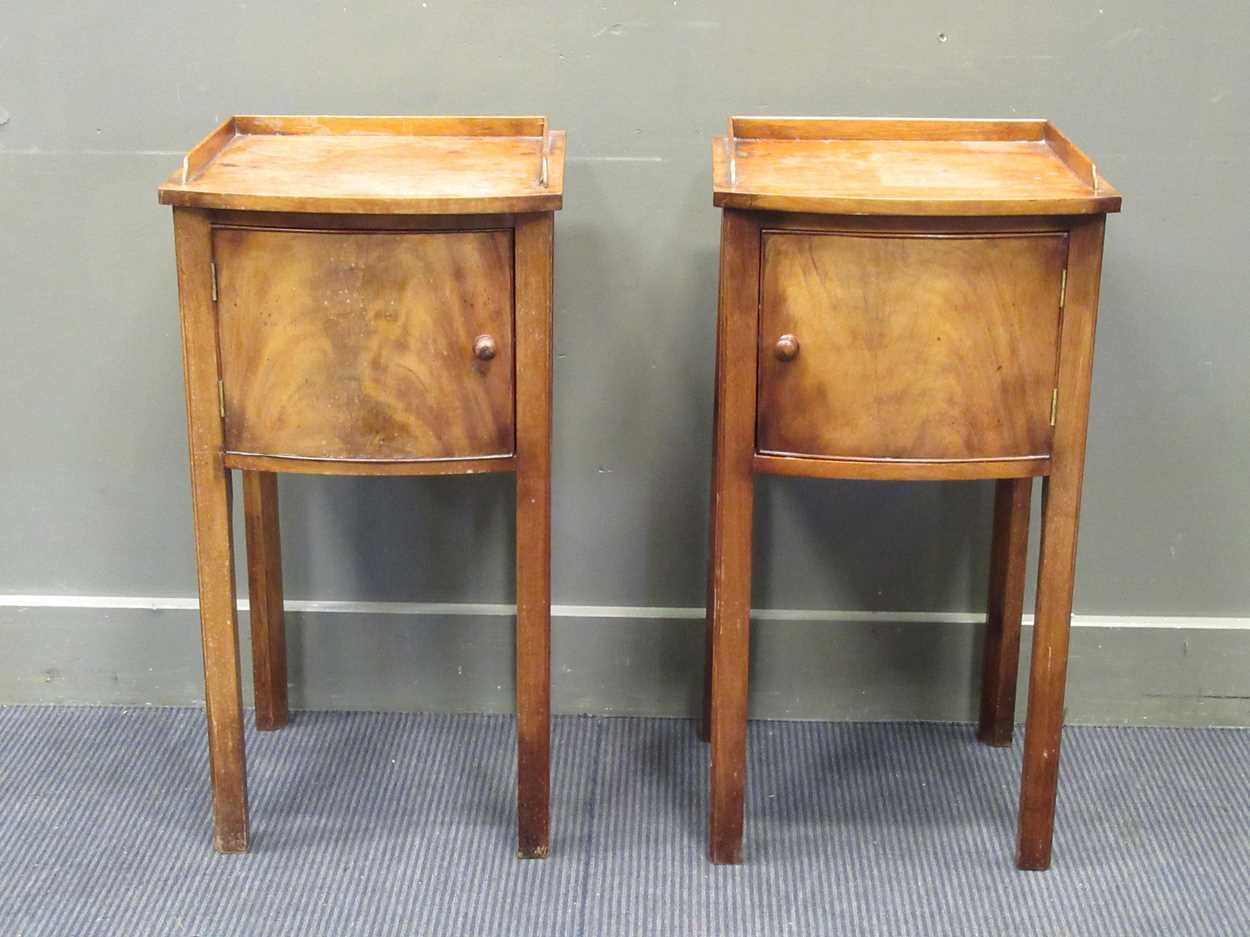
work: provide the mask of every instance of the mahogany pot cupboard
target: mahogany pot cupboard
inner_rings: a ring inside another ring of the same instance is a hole
[[[716,863],[742,861],[754,475],[761,473],[847,479],[997,479],[979,736],[987,745],[1008,746],[1012,737],[1032,479],[1042,478],[1042,535],[1020,801],[1017,865],[1042,870],[1050,864],[1079,509],[1105,218],[1122,200],[1081,151],[1047,121],[900,120],[732,118],[726,136],[713,140],[713,203],[722,208],[721,247],[708,595],[708,654],[702,735],[711,741],[710,853]]]
[[[159,190],[160,202],[173,206],[183,343],[216,848],[227,853],[248,849],[248,819],[231,524],[231,471],[242,471],[258,729],[277,729],[288,721],[276,473],[418,475],[511,472],[516,476],[518,843],[522,857],[545,857],[549,847],[549,708],[551,335],[554,212],[562,205],[565,136],[540,117],[303,117],[239,116],[228,119],[196,146]]]
[[[1020,868],[1042,869],[1050,863],[1077,530],[1105,214],[1120,210],[1120,197],[1081,151],[1046,120],[981,121],[735,118],[713,147],[714,204],[723,209],[708,594],[708,648],[702,735],[711,741],[711,858],[726,864],[742,860],[753,490],[756,473],[852,479],[997,479],[979,738],[991,746],[1011,743],[1032,478],[1042,477],[1043,517],[1017,853]],[[518,842],[521,856],[545,857],[549,841],[549,708],[551,337],[553,219],[562,202],[564,135],[541,118],[239,117],[228,119],[194,149],[159,191],[173,208],[184,352],[216,845],[222,852],[247,849],[248,825],[230,515],[231,470],[242,471],[258,728],[277,729],[288,720],[276,472],[370,475],[515,473],[517,490],[517,628]]]

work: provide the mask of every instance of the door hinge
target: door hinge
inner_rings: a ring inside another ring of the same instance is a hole
[[[224,384],[222,380],[218,380],[218,389],[219,415],[224,420],[225,415]],[[1052,426],[1053,424],[1053,416],[1052,418]]]
[[[213,302],[217,302],[218,300],[217,276],[215,262],[210,262],[211,296]]]
[[[1066,298],[1067,269],[1065,267],[1062,272],[1061,279],[1061,292],[1059,305],[1061,309],[1065,306]]]
[[[1056,426],[1057,410],[1057,387],[1052,390],[1052,398],[1051,403],[1049,424],[1052,428]]]

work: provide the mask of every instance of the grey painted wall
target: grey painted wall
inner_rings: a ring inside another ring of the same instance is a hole
[[[1084,614],[1250,616],[1250,325],[1250,186],[1250,4],[1087,1],[1022,4],[655,2],[484,4],[450,0],[124,5],[87,0],[74,4],[11,4],[0,28],[0,592],[186,596],[195,594],[171,226],[154,188],[204,132],[229,113],[545,113],[569,134],[566,208],[557,216],[554,597],[564,604],[687,606],[702,604],[718,221],[710,200],[709,141],[730,113],[1050,117],[1084,147],[1125,195],[1125,212],[1109,222],[1076,607]],[[982,606],[991,495],[988,483],[878,485],[768,479],[758,495],[756,606],[842,609],[967,610]],[[408,601],[508,602],[512,594],[510,479],[282,479],[287,596]]]
[[[967,621],[882,620],[853,615],[836,619],[757,617],[751,635],[750,712],[753,718],[872,721],[889,720],[975,721],[980,694],[982,625]],[[290,706],[299,709],[510,712],[515,695],[512,617],[506,614],[410,614],[388,610],[323,612],[287,609]],[[7,655],[0,659],[0,701],[25,704],[202,705],[198,615],[193,609],[12,608],[0,605],[0,630]],[[1065,713],[1067,723],[1250,727],[1250,697],[1246,685],[1246,631],[1232,628],[1105,627],[1082,620],[1073,631]],[[691,716],[699,711],[703,685],[703,622],[693,613],[679,617],[596,617],[558,612],[552,622],[552,706],[558,714]],[[1016,715],[1024,719],[1031,631],[1025,626]],[[252,703],[250,668],[244,667],[244,705]],[[243,655],[250,652],[245,626]]]

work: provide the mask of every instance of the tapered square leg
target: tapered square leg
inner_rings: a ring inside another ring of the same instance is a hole
[[[751,530],[753,507],[753,483],[749,475],[737,484],[723,484],[714,498],[718,531],[711,560],[715,591],[710,618],[711,643],[710,706],[711,776],[710,852],[713,863],[741,863],[743,850],[749,650],[749,616],[751,585]]]
[[[709,573],[710,694],[707,705],[711,753],[710,790],[710,857],[714,863],[740,863],[743,857],[750,612],[752,567],[753,476],[759,265],[759,220],[755,215],[726,209],[722,217],[720,291],[718,320],[716,409]]]
[[[1017,844],[1017,864],[1020,869],[1041,870],[1050,866],[1055,816],[1078,530],[1104,227],[1106,221],[1100,217],[1074,227],[1070,235],[1066,301],[1060,335],[1060,366],[1051,473],[1043,482],[1041,542]]]
[[[216,325],[208,273],[210,261],[209,225],[205,213],[179,208],[174,211],[175,237],[181,307],[196,548],[213,807],[214,845],[221,852],[245,852],[248,845],[248,814],[231,517],[231,480],[223,462],[222,424],[218,405],[218,370]]]
[[[550,601],[549,597],[550,567],[546,559],[550,536],[549,483],[545,478],[527,477],[523,471],[517,471],[517,604],[516,637],[518,770],[517,786],[518,852],[522,858],[545,858],[549,852],[550,700]]]
[[[205,477],[193,479],[204,670],[214,821],[214,846],[221,852],[246,852],[249,834],[242,705],[231,527],[231,493],[229,473],[222,469],[197,473]]]
[[[242,475],[245,517],[256,728],[260,730],[275,730],[288,724],[288,691],[277,481],[276,473],[244,471]]]
[[[715,496],[720,484],[717,454],[718,450],[717,439],[721,433],[719,397],[721,380],[720,351],[718,338],[716,356],[713,425],[712,463],[709,518],[709,545],[705,613],[705,661],[701,718],[698,724],[698,737],[704,742],[710,741],[713,709],[712,682],[715,631],[713,610],[715,605],[716,588],[715,581],[715,566],[711,559],[716,554],[717,534]]]
[[[1018,676],[1019,644],[1024,595],[1032,478],[1012,478],[999,480],[996,484],[993,529],[978,738],[986,744],[1002,747],[1009,746],[1012,740]]]
[[[1019,820],[1017,863],[1021,869],[1042,870],[1050,866],[1057,793],[1060,746],[1063,720],[1075,548],[1075,517],[1059,503],[1071,504],[1071,492],[1055,492],[1053,478],[1043,481],[1042,551],[1035,618]]]
[[[550,481],[552,347],[551,338],[553,216],[548,213],[518,217],[516,232],[516,377],[517,606],[516,635],[518,767],[518,847],[521,858],[545,858],[549,852],[550,719],[550,529],[551,486]]]

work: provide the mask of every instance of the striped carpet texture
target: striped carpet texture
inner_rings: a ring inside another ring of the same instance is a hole
[[[210,845],[203,713],[194,709],[0,708],[0,936],[282,937],[561,935],[885,935],[889,937],[1250,935],[1250,731],[1074,728],[1066,731],[1055,867],[1048,873],[1017,873],[1011,863],[1020,750],[993,750],[975,744],[970,727],[944,724],[833,724],[760,722],[751,725],[747,860],[740,868],[713,867],[705,861],[706,752],[686,720],[557,718],[554,727],[552,859],[524,862],[513,858],[513,722],[498,716],[297,712],[289,729],[248,737],[254,850],[246,856],[215,856]]]

